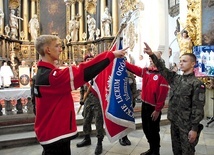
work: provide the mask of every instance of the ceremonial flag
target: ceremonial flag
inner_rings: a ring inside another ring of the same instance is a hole
[[[95,89],[99,97],[102,108],[106,134],[111,143],[123,137],[135,129],[135,122],[134,117],[133,108],[131,104],[131,97],[130,88],[127,75],[124,58],[119,58],[117,59],[116,59],[104,70],[94,79],[93,89]],[[110,52],[111,52],[116,49],[116,43],[113,48]]]

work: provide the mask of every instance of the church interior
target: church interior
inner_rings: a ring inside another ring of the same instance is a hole
[[[34,46],[36,38],[42,35],[49,34],[58,36],[61,40],[63,50],[57,63],[58,67],[64,68],[73,65],[77,65],[83,62],[86,56],[91,54],[95,56],[104,51],[110,51],[116,45],[122,44],[122,47],[129,47],[127,51],[126,57],[128,61],[134,64],[145,67],[149,64],[149,56],[144,53],[144,42],[148,43],[153,51],[157,51],[161,52],[161,56],[167,68],[174,70],[181,75],[182,73],[179,69],[179,58],[183,52],[193,53],[197,56],[198,68],[196,75],[206,85],[206,103],[204,108],[205,112],[205,118],[214,120],[214,37],[214,0],[167,0],[163,1],[155,0],[73,0],[0,0],[0,100],[0,122],[1,126],[31,123],[34,121],[34,117],[31,102],[30,88],[33,76],[36,74],[37,68],[36,64],[41,59]],[[73,91],[74,101],[78,101],[78,91]],[[182,36],[185,32],[187,37]],[[143,56],[143,60],[139,59]]]

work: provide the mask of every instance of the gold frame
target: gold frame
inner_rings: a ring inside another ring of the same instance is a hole
[[[202,41],[202,4],[201,0],[187,0],[187,6],[188,10],[187,14],[186,29],[193,42],[195,46],[200,45],[201,45]]]

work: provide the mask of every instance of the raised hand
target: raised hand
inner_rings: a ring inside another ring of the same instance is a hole
[[[116,58],[121,58],[125,56],[126,52],[126,50],[130,47],[126,47],[126,48],[119,50],[113,51],[113,55],[114,54]]]
[[[152,55],[153,53],[149,45],[145,42],[144,43],[145,45],[144,52],[148,54],[148,55]]]

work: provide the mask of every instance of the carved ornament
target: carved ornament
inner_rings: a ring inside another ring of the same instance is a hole
[[[188,10],[187,14],[186,29],[194,44],[195,45],[200,45],[201,43],[201,12],[202,12],[201,9],[202,3],[201,5],[201,0],[197,0],[191,1],[193,0],[187,0],[187,6]]]
[[[85,10],[89,13],[91,14],[95,14],[96,12],[97,0],[86,0],[85,6]]]
[[[121,16],[124,17],[125,15],[126,14],[132,10],[135,10],[137,5],[137,1],[135,0],[120,0],[120,5],[119,6],[121,10]]]
[[[9,0],[9,8],[12,9],[17,9],[20,5],[20,4],[19,0]]]

